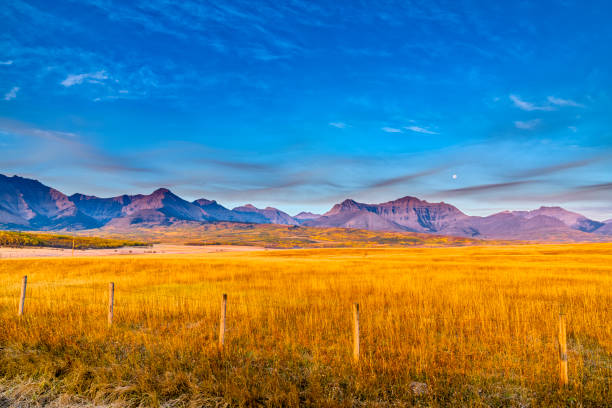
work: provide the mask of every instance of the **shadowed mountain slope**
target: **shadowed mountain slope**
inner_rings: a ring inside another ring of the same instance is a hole
[[[66,195],[37,181],[16,176],[8,177],[0,174],[0,227],[15,229],[77,229],[94,228],[100,225],[97,221],[79,211]]]

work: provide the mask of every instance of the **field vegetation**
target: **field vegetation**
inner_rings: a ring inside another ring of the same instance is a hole
[[[149,244],[137,241],[121,239],[113,239],[93,237],[77,236],[62,235],[46,233],[39,233],[8,231],[0,231],[0,246],[11,247],[41,247],[64,248],[87,249],[101,249],[118,248],[126,246],[144,246]]]
[[[430,406],[445,407],[607,407],[612,406],[612,244],[574,244],[400,249],[356,248],[217,253],[194,256],[159,256],[9,260],[0,260],[0,405],[26,406],[46,403],[57,406],[89,404],[137,407],[263,406],[370,407]],[[558,383],[557,327],[560,306],[567,312],[569,359],[569,386],[561,390]],[[361,304],[361,359],[357,364],[352,359],[352,304]],[[221,294],[228,293],[226,346],[222,354],[217,348]],[[22,275],[29,275],[24,317],[16,317]],[[108,282],[115,282],[114,326],[107,328]]]

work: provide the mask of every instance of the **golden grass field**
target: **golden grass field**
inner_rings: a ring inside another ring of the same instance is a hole
[[[366,407],[436,406],[443,407],[612,407],[612,244],[573,244],[393,249],[316,249],[174,255],[149,255],[125,257],[0,260],[0,406],[131,406],[197,407],[201,406]],[[560,304],[566,309],[569,355],[569,387],[561,390],[558,384],[557,328]],[[352,303],[361,304],[361,360],[357,364],[352,361]],[[226,347],[221,355],[217,349],[221,294],[228,293]],[[116,282],[114,327],[107,328],[108,282]],[[29,275],[25,314],[20,320],[16,315],[22,275]]]

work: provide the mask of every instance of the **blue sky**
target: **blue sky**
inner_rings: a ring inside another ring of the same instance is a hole
[[[6,0],[0,10],[0,173],[34,177],[69,194],[76,192],[106,196],[128,193],[148,193],[161,185],[188,199],[204,197],[232,206],[249,202],[259,206],[271,205],[292,213],[303,209],[320,212],[347,197],[368,202],[381,202],[407,195],[452,203],[470,214],[488,214],[505,209],[530,209],[545,205],[561,205],[598,219],[612,218],[612,27],[610,2],[536,1],[497,2],[485,1],[214,1],[24,1]]]

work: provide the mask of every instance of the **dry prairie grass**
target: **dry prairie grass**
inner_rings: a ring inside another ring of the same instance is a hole
[[[612,244],[399,249],[321,249],[236,253],[213,253],[200,256],[161,256],[0,260],[0,396],[0,401],[26,406],[95,404],[113,406],[308,406],[351,407],[430,406],[519,407],[562,406],[599,407],[612,406]],[[567,309],[570,387],[559,391],[556,339],[559,305]],[[361,362],[352,363],[352,302],[361,303]],[[221,293],[228,293],[226,351],[220,355],[216,349]],[[116,282],[115,326],[109,330],[105,324],[109,281]],[[21,276],[29,277],[25,317],[18,319],[16,315]],[[427,393],[415,393],[415,381],[427,384]]]

